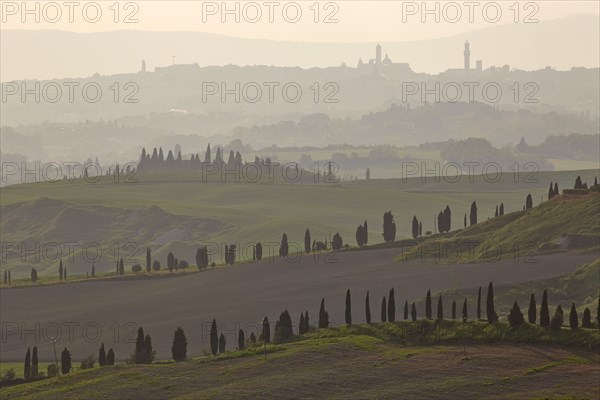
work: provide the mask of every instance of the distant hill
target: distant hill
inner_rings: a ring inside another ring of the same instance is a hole
[[[97,72],[104,75],[137,72],[144,58],[150,70],[157,66],[169,66],[175,53],[179,63],[198,63],[202,66],[213,65],[267,65],[313,67],[338,66],[342,62],[355,66],[359,58],[368,59],[374,56],[375,43],[309,43],[237,38],[197,32],[175,32],[119,31],[100,33],[76,33],[61,31],[3,30],[0,39],[3,54],[0,62],[1,80],[72,78],[90,76]],[[408,62],[416,72],[435,73],[462,66],[462,47],[465,40],[470,40],[473,59],[482,59],[485,65],[508,66],[531,70],[552,66],[564,71],[574,66],[585,67],[599,67],[600,34],[597,16],[580,14],[534,24],[510,24],[495,26],[455,36],[423,41],[405,42],[382,43],[383,50],[395,62]]]

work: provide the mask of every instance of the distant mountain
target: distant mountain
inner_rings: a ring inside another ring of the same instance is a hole
[[[198,32],[176,32],[120,31],[97,33],[79,33],[51,30],[3,30],[0,39],[2,54],[0,61],[0,79],[4,81],[26,79],[55,79],[67,77],[88,77],[97,72],[103,75],[134,72],[140,70],[142,59],[146,60],[149,69],[172,64],[172,55],[176,55],[176,63],[198,63],[202,66],[211,65],[267,65],[313,67],[336,66],[343,62],[355,67],[359,57],[366,61],[374,57],[374,43],[309,43],[237,38]],[[482,60],[484,67],[505,65],[530,70],[551,66],[565,71],[573,66],[598,67],[600,63],[600,31],[597,16],[578,14],[559,19],[532,24],[510,24],[495,26],[444,38],[422,41],[382,43],[383,51],[395,62],[408,62],[414,71],[432,73],[462,66],[463,43],[468,39],[471,44],[472,60]]]

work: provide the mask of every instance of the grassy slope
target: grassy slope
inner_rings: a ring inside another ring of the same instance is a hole
[[[300,184],[202,183],[198,175],[190,174],[139,176],[139,183],[114,183],[112,179],[105,178],[97,183],[85,183],[80,180],[20,185],[0,189],[1,203],[3,207],[22,202],[31,202],[43,197],[75,204],[82,207],[93,205],[129,209],[157,206],[168,212],[179,215],[209,218],[224,222],[232,227],[204,235],[201,241],[228,242],[279,241],[283,232],[287,233],[290,241],[302,245],[305,229],[310,227],[313,238],[324,240],[338,231],[347,243],[354,244],[356,225],[368,220],[370,244],[380,242],[382,213],[388,209],[394,212],[398,231],[397,238],[408,237],[412,216],[416,215],[423,223],[423,231],[433,230],[433,216],[448,203],[453,211],[454,227],[459,226],[473,199],[478,201],[480,221],[492,217],[496,205],[503,201],[507,213],[522,208],[526,194],[531,193],[536,204],[546,194],[549,181],[558,181],[560,187],[571,186],[574,176],[581,175],[584,180],[591,181],[596,171],[586,171],[537,173],[533,177],[537,182],[525,182],[527,174],[504,173],[498,182],[485,182],[481,176],[476,176],[471,183],[466,175],[457,184],[443,179],[438,182],[431,178],[422,183],[421,179],[355,181],[337,185],[315,184]],[[155,251],[162,258],[171,250],[178,249],[177,257],[193,262],[194,250],[201,240],[188,242],[175,241],[167,243]],[[143,263],[144,249],[149,243],[137,239],[134,233],[116,231],[119,235],[126,236],[136,243],[139,250],[132,258]],[[2,268],[16,268],[12,278],[28,276],[32,263],[13,264],[3,263]],[[92,265],[86,265],[79,253],[69,269],[75,273],[88,272]],[[37,264],[39,276],[56,274],[58,262]],[[98,234],[94,241],[101,244],[107,255],[115,235]],[[96,267],[97,272],[114,270],[113,257],[105,257]],[[68,227],[63,227],[62,237],[69,239],[64,242],[79,241],[80,237],[70,238]],[[3,242],[20,241],[20,237],[3,236]]]
[[[533,292],[535,297],[539,316],[539,310],[543,290],[547,289],[551,314],[556,307],[559,303],[567,313],[571,304],[575,304],[581,321],[583,310],[587,307],[591,310],[592,318],[596,315],[600,288],[599,284],[600,270],[600,259],[580,267],[576,272],[557,277],[514,285],[502,285],[494,287],[495,305],[501,317],[507,315],[514,301],[518,302],[524,314],[529,304],[530,296]],[[451,302],[456,299],[459,311],[465,297],[470,305],[476,304],[476,295],[475,289],[468,291],[454,290],[441,292],[447,308]],[[485,287],[482,294],[485,296]]]
[[[543,249],[560,249],[560,237],[565,234],[587,236],[594,245],[586,241],[582,246],[597,251],[600,238],[600,218],[598,212],[600,204],[600,196],[593,194],[585,197],[560,196],[529,210],[510,213],[460,230],[419,240],[416,245],[399,257],[399,260],[407,260],[425,258],[432,260],[437,256],[443,262],[467,262],[481,260],[493,260],[498,258],[515,257],[534,260],[533,252]]]
[[[463,359],[461,323],[444,322],[448,336],[438,343],[431,343],[431,333],[427,345],[402,345],[402,325],[416,333],[416,324],[389,323],[336,328],[308,334],[281,345],[269,345],[267,361],[261,345],[215,357],[205,356],[181,363],[164,362],[141,366],[128,365],[80,371],[62,377],[3,389],[3,398],[36,399],[83,398],[159,399],[265,398],[339,398],[396,399],[401,395],[412,398],[445,399],[450,397],[470,399],[489,398],[522,398],[567,396],[576,394],[582,398],[593,398],[598,390],[597,372],[598,356],[588,350],[572,347],[509,343],[467,344],[468,359]],[[518,333],[522,341],[550,341],[587,343],[597,349],[600,344],[598,330],[546,332],[537,327],[526,326]],[[498,332],[509,341],[514,340],[514,332],[501,323],[489,332]],[[474,329],[480,332],[491,327],[484,323],[468,322],[465,337]]]

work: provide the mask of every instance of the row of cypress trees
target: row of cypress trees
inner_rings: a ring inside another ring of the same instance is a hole
[[[135,350],[130,359],[131,363],[142,364],[151,363],[155,357],[150,335],[144,335],[143,327],[139,327]],[[559,329],[563,326],[564,312],[559,304],[551,320],[548,308],[547,290],[544,290],[539,315],[539,325],[553,329]],[[275,342],[282,342],[294,335],[291,317],[288,311],[284,309],[275,325]],[[173,359],[177,362],[187,360],[187,339],[182,328],[178,326],[174,333],[172,348]],[[387,296],[382,297],[380,318],[382,322],[396,322],[396,304],[394,288],[391,288]],[[219,336],[216,320],[212,320],[210,335],[211,354],[215,355],[226,352],[226,338],[222,332]],[[29,347],[26,354],[24,372],[25,379],[35,378],[38,374],[38,364],[37,347],[34,346],[32,356]],[[498,322],[498,316],[495,310],[493,282],[489,282],[486,301],[486,318],[489,323]],[[526,322],[516,300],[507,318],[511,327],[517,327]],[[112,347],[106,355],[103,343],[99,351],[98,361],[100,366],[115,365],[114,353]],[[325,308],[325,299],[322,298],[319,309],[318,329],[329,328],[329,315]],[[352,301],[350,289],[347,289],[345,297],[345,323],[352,326]],[[415,301],[411,305],[406,301],[403,308],[403,319],[417,321],[417,313]],[[310,325],[308,311],[301,312],[298,328],[298,334],[304,334],[310,331]],[[531,294],[527,318],[530,324],[537,323],[537,309],[535,295]],[[465,298],[462,307],[461,315],[457,315],[457,303],[453,301],[451,307],[451,319],[461,318],[466,321],[468,317],[467,299]],[[71,356],[66,346],[61,355],[61,368],[63,375],[71,371]],[[258,340],[262,341],[266,344],[271,342],[271,330],[267,316],[262,321],[262,332]],[[431,290],[427,290],[425,301],[425,318],[433,321],[433,312]],[[569,317],[569,326],[573,329],[579,329],[579,319],[575,304],[572,304]],[[590,309],[585,308],[581,324],[582,328],[593,328]],[[445,319],[442,295],[437,299],[436,321]],[[367,324],[371,324],[370,294],[368,290],[365,299],[365,318]],[[238,350],[244,350],[246,346],[245,332],[241,328],[238,333]],[[479,286],[476,312],[477,320],[481,319],[481,288]],[[258,342],[253,332],[248,340],[252,343]],[[600,297],[596,317],[600,319]]]
[[[39,369],[38,350],[36,345],[31,352],[29,347],[26,353],[24,364],[24,379],[27,380],[35,379],[41,376]],[[112,348],[109,349],[108,353],[104,352],[106,351],[103,343],[99,349],[98,362],[101,367],[106,366],[113,366],[115,363],[115,355]],[[62,374],[68,374],[72,369],[72,357],[70,351],[65,347],[61,353],[61,364],[60,366]],[[56,368],[55,364],[50,364],[48,367],[48,376],[53,376],[56,372]]]

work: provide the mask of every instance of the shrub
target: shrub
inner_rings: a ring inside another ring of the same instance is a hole
[[[94,368],[94,363],[95,365],[96,360],[95,356],[91,355],[89,355],[81,361],[80,368],[80,369],[84,370],[85,369],[89,369]]]
[[[555,313],[550,322],[550,328],[556,330],[561,329],[563,322],[564,317],[562,308],[559,304]]]
[[[175,331],[173,340],[172,349],[172,353],[173,359],[177,362],[184,361],[187,356],[187,340],[183,330],[180,326]]]
[[[140,264],[138,263],[137,263],[132,266],[132,272],[137,273],[142,271],[142,268]]]
[[[585,328],[592,328],[591,315],[589,308],[585,308],[583,315],[582,322],[582,327]]]
[[[524,322],[524,317],[517,302],[515,301],[508,317],[508,320],[511,327],[517,327],[523,324]]]
[[[11,381],[16,378],[14,377],[16,376],[15,371],[13,368],[9,368],[11,369],[8,369],[2,378],[2,381]]]
[[[115,362],[115,357],[114,352],[112,348],[110,348],[107,354],[106,359],[106,365],[109,366],[114,366]]]

